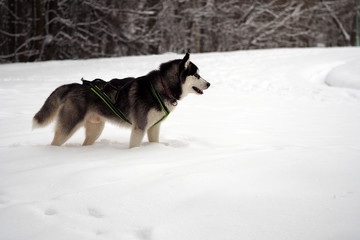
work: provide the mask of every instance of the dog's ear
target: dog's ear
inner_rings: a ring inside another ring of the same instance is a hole
[[[182,60],[180,64],[180,70],[185,69],[187,69],[189,66],[190,62],[189,57],[190,59],[190,55],[188,51]]]

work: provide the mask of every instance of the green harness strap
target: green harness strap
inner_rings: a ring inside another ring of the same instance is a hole
[[[131,125],[132,125],[131,121],[127,118],[126,117],[112,102],[109,96],[108,96],[103,92],[101,90],[98,86],[94,86],[96,87],[91,87],[91,90],[110,108],[116,116],[117,116],[121,119],[125,121]]]
[[[90,81],[84,80],[82,78],[83,84],[87,84],[90,85],[90,89],[110,108],[115,115],[124,121],[132,125],[131,121],[118,109],[112,101],[110,97],[97,86]],[[154,96],[156,98],[165,114],[161,119],[151,126],[151,127],[155,126],[165,119],[170,113],[170,112],[164,103],[161,97],[157,92],[154,87],[152,83],[149,80],[150,86],[151,84],[151,89]]]
[[[155,126],[166,118],[170,113],[170,112],[159,95],[158,94],[153,85],[150,80],[149,83],[150,83],[153,95],[155,96],[159,103],[161,107],[165,114],[161,119],[154,124],[153,123],[152,127]]]

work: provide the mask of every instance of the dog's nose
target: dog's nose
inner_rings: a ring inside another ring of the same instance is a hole
[[[208,82],[207,83],[207,88],[209,88],[211,84]]]

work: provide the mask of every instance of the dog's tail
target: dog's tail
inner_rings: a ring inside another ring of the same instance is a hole
[[[60,107],[64,101],[65,96],[66,96],[70,89],[69,85],[64,85],[54,90],[46,100],[44,104],[41,108],[35,115],[33,118],[33,124],[32,128],[34,129],[37,128],[44,127],[50,123],[57,115],[58,111]]]

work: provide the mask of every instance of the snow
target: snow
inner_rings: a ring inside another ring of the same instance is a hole
[[[344,63],[344,64],[334,68],[327,74],[325,81],[329,86],[345,87],[359,89],[360,89],[360,60],[358,59],[356,60],[351,61]]]
[[[201,75],[213,85],[200,96],[192,95],[184,99],[162,125],[160,136],[161,144],[151,144],[145,141],[140,148],[128,149],[130,130],[107,124],[99,140],[93,146],[81,147],[84,131],[77,132],[64,147],[50,147],[54,126],[31,131],[32,118],[53,89],[62,84],[100,77],[106,79],[143,75],[156,68],[161,62],[183,57],[172,53],[160,55],[86,60],[7,64],[0,65],[0,156],[0,238],[4,240],[93,239],[153,240],[244,239],[268,240],[291,239],[360,239],[360,233],[360,92],[357,88],[328,87],[330,75],[339,81],[358,78],[358,69],[351,66],[360,60],[360,48],[312,48],[308,49],[277,49],[198,54],[192,54],[191,59],[200,69]],[[333,71],[348,75],[345,80]],[[350,66],[349,72],[341,66]]]

